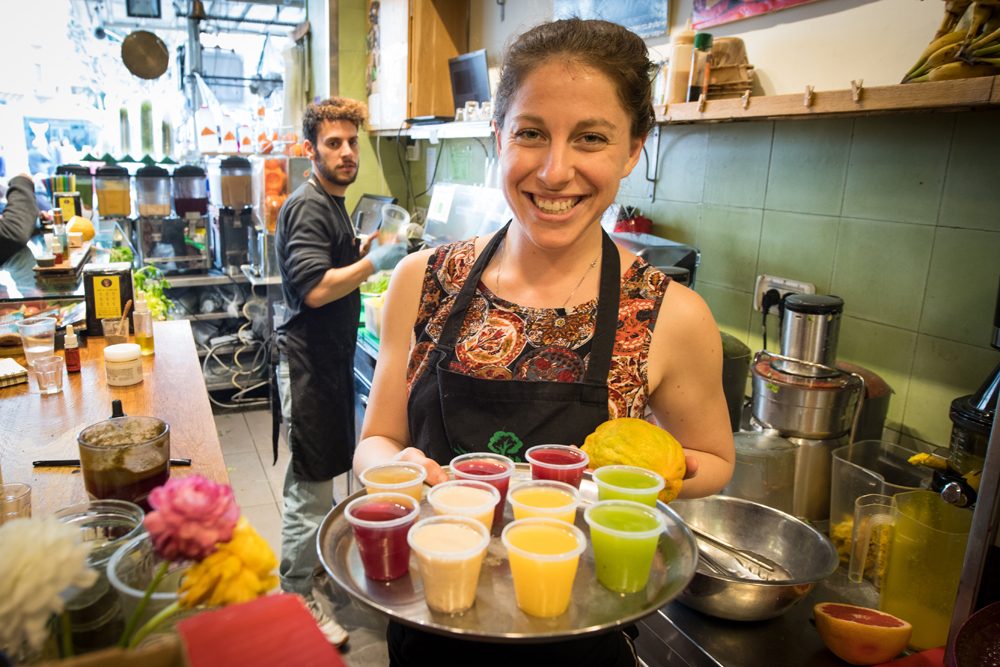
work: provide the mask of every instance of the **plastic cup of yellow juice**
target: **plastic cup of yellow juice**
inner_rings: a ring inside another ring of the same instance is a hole
[[[580,556],[586,546],[584,534],[577,527],[560,520],[543,518],[530,518],[513,521],[502,530],[501,539],[507,551],[518,607],[527,614],[539,617],[555,617],[565,612],[571,600],[571,594]]]
[[[427,500],[437,515],[456,515],[469,517],[480,521],[489,532],[492,528],[494,510],[500,499],[500,495],[496,488],[488,483],[470,480],[455,480],[436,485],[428,491]]]
[[[419,502],[423,496],[423,487],[426,476],[426,470],[418,464],[406,462],[393,462],[370,467],[361,473],[360,480],[369,494],[386,492],[406,494],[414,498]]]
[[[595,503],[585,510],[584,518],[589,526],[597,579],[605,588],[620,593],[632,593],[644,589],[648,581],[659,538],[665,527],[663,516],[657,509],[628,500],[608,500]]]
[[[480,521],[468,517],[456,516],[438,516],[418,521],[408,533],[408,542],[416,557],[422,580],[426,604],[433,611],[450,614],[462,613],[472,607],[475,600],[481,566],[490,540],[490,533]]]
[[[509,501],[513,510],[515,520],[537,517],[555,519],[571,524],[575,522],[577,508],[580,502],[578,489],[567,483],[545,480],[534,480],[515,485],[509,494]]]
[[[598,497],[599,501],[608,500],[629,500],[653,507],[655,507],[658,494],[664,488],[665,484],[663,477],[656,473],[636,466],[620,465],[610,465],[596,469],[593,473],[593,478],[598,488]]]

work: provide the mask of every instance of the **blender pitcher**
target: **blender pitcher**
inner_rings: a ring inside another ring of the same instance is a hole
[[[879,588],[879,609],[911,623],[913,628],[910,646],[917,651],[942,646],[946,643],[973,512],[947,504],[936,493],[928,491],[910,491],[891,496],[870,494],[857,498],[849,578],[856,583],[861,581],[866,561],[874,566],[876,584]]]

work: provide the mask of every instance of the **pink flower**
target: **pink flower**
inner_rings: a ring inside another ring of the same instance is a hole
[[[182,478],[173,478],[151,492],[148,503],[155,509],[146,516],[144,523],[157,553],[162,557],[171,561],[186,559],[200,561],[216,550],[216,544],[230,540],[240,515],[231,487],[214,482],[200,476],[189,476]]]

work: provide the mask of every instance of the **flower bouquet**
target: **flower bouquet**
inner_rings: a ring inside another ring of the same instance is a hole
[[[122,553],[141,542],[152,562],[144,591],[136,591],[136,599],[118,644],[122,648],[135,648],[150,634],[181,613],[244,602],[260,597],[278,584],[273,572],[278,563],[268,544],[241,515],[230,487],[196,476],[170,479],[166,484],[153,490],[148,499],[153,510],[143,520],[147,532],[121,547],[109,564],[109,580],[118,580],[114,570]],[[79,529],[52,519],[19,519],[0,526],[0,623],[0,649],[21,663],[44,657],[53,657],[54,651],[44,654],[42,649],[53,635],[60,637],[59,656],[73,656],[71,628],[64,604],[76,591],[92,585],[98,574],[87,566],[88,545],[81,542]],[[181,573],[176,593],[168,596],[172,601],[147,619],[147,611],[154,594],[171,571]]]

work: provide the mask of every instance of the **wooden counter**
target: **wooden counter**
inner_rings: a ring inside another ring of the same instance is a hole
[[[0,389],[0,473],[5,482],[25,482],[32,486],[32,516],[43,516],[61,508],[87,499],[79,468],[32,468],[33,460],[80,458],[75,436],[85,427],[111,417],[111,400],[120,398],[125,414],[133,416],[154,416],[168,422],[171,434],[171,457],[192,459],[192,467],[171,467],[171,476],[198,474],[218,482],[229,482],[206,389],[189,322],[179,320],[154,323],[155,356],[143,357],[143,382],[129,387],[109,387],[106,382],[103,358],[104,338],[81,339],[82,372],[65,374],[63,392],[53,395],[30,394],[26,383]],[[23,357],[17,360],[24,365]]]

